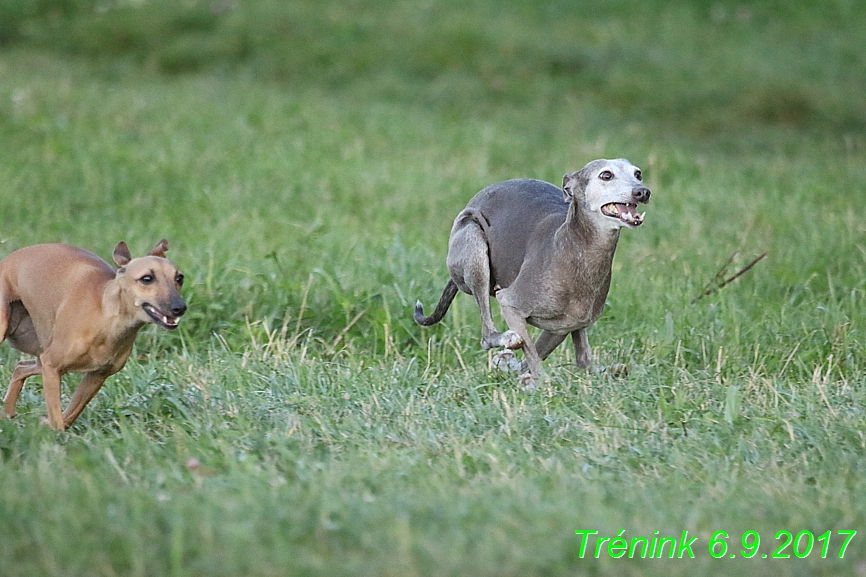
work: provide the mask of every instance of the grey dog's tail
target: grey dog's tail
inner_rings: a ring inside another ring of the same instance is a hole
[[[458,287],[453,280],[449,280],[435,309],[431,315],[425,316],[423,312],[423,306],[420,301],[416,302],[414,314],[414,320],[419,324],[423,326],[430,326],[439,322],[443,318],[455,297],[458,291]]]
[[[420,301],[416,302],[414,314],[414,318],[417,323],[423,326],[430,326],[439,322],[443,318],[459,290],[457,285],[452,278],[446,286],[435,309],[431,315],[425,316],[423,312],[423,307]],[[479,226],[486,242],[488,237],[489,227],[489,223],[484,215],[476,208],[467,207],[460,213],[455,221],[455,227],[472,222]]]

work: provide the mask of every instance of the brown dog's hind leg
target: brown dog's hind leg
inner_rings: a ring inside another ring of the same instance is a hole
[[[42,369],[38,359],[30,359],[28,360],[20,361],[13,372],[7,392],[4,398],[4,412],[7,417],[11,418],[15,416],[15,407],[24,384],[24,381],[31,376],[38,375],[41,373]]]
[[[4,291],[0,293],[0,344],[5,340],[7,331],[8,329],[10,313],[10,308],[11,304],[8,299],[8,294]]]
[[[69,427],[78,417],[85,407],[101,388],[107,376],[99,373],[88,373],[83,377],[72,398],[67,408],[63,413],[63,422],[65,427]]]
[[[48,411],[48,422],[51,427],[60,430],[64,430],[64,426],[61,405],[61,374],[56,368],[49,364],[42,362],[42,369],[43,394],[45,399]]]

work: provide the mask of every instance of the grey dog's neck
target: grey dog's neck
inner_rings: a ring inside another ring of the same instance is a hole
[[[602,230],[591,219],[586,208],[580,206],[576,201],[571,203],[565,221],[556,233],[556,254],[561,263],[571,271],[571,276],[586,286],[597,287],[605,287],[604,293],[606,295],[611,273],[612,262],[619,238],[620,229]]]

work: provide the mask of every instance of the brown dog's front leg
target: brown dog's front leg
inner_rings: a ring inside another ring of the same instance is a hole
[[[70,402],[63,414],[63,420],[65,427],[69,427],[77,418],[85,407],[101,388],[108,375],[98,373],[88,373],[83,377]]]
[[[4,398],[4,411],[6,416],[10,418],[16,416],[15,407],[25,381],[28,377],[40,374],[42,369],[38,359],[19,361],[12,375],[7,392]]]
[[[61,407],[61,375],[55,367],[49,364],[42,362],[42,370],[43,394],[46,402],[48,413],[48,420],[51,427],[60,430],[64,429]]]

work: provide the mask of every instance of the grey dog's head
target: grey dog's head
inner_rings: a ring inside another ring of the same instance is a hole
[[[601,228],[616,229],[624,227],[635,228],[641,225],[645,215],[637,212],[637,205],[647,203],[652,192],[643,184],[641,170],[626,159],[599,159],[590,162],[578,171],[566,174],[563,179],[563,192],[566,201],[578,203],[580,208]]]

